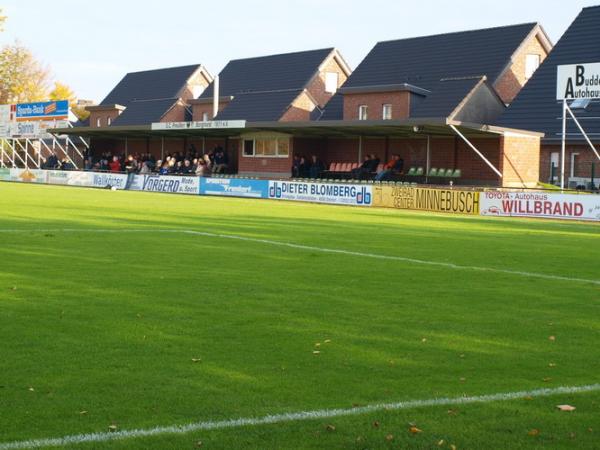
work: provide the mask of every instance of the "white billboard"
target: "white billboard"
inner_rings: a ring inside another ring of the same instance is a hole
[[[198,129],[226,129],[231,128],[236,129],[241,128],[245,128],[246,124],[246,120],[239,120],[221,121],[218,120],[214,121],[209,121],[201,122],[203,121],[180,122],[167,122],[151,123],[151,130],[175,130]]]
[[[500,192],[490,191],[480,193],[480,214],[486,216],[501,216],[583,220],[600,221],[600,195],[588,194],[567,194],[515,192]]]
[[[600,99],[600,63],[588,63],[586,64],[562,65],[557,67],[557,100],[592,99]]]

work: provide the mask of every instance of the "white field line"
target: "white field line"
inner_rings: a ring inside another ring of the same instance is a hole
[[[446,262],[426,260],[398,256],[386,255],[320,247],[263,239],[235,235],[178,229],[125,229],[121,230],[111,229],[87,229],[34,229],[30,230],[22,229],[0,229],[0,233],[16,233],[35,232],[50,233],[55,232],[72,233],[177,233],[207,237],[237,240],[310,251],[384,260],[397,261],[406,263],[446,268],[456,270],[462,270],[508,274],[522,277],[600,285],[600,280],[580,278],[524,271],[478,266],[462,265]]]
[[[600,391],[600,384],[593,384],[584,386],[562,387],[476,396],[414,400],[392,403],[382,403],[346,409],[328,409],[279,414],[256,417],[241,418],[217,421],[203,421],[180,425],[162,426],[145,429],[140,429],[72,435],[56,438],[37,439],[0,443],[0,450],[24,449],[46,447],[58,447],[77,444],[92,443],[165,435],[184,434],[200,431],[217,430],[249,426],[256,426],[299,421],[328,419],[349,416],[354,416],[386,411],[393,411],[436,406],[449,406],[514,400],[526,397],[546,397],[558,395],[585,393]]]

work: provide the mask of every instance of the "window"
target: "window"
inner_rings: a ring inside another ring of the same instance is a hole
[[[101,127],[101,118],[97,118],[96,122],[96,126],[99,127]]]
[[[338,87],[339,76],[338,73],[334,72],[327,72],[325,75],[325,91],[328,93],[332,93],[332,94],[336,92]]]
[[[528,54],[526,57],[526,61],[525,76],[527,80],[530,79],[538,68],[540,64],[540,55],[534,54]]]
[[[358,119],[361,120],[367,120],[368,118],[368,106],[366,105],[360,105],[358,109]]]
[[[258,138],[256,139],[248,139],[244,141],[243,155],[247,157],[289,157],[289,138]]]
[[[111,117],[108,117],[107,120],[107,125],[110,126],[112,121],[111,122]]]
[[[385,120],[391,120],[392,118],[392,105],[390,104],[384,104],[382,108],[382,119]]]
[[[198,84],[194,84],[191,89],[193,98],[197,98],[202,94],[204,90],[204,86]]]
[[[572,152],[571,154],[570,169],[570,178],[574,178],[576,175],[577,171],[578,159],[579,153]]]
[[[207,112],[203,112],[202,115],[202,121],[205,122],[209,121],[208,113]]]

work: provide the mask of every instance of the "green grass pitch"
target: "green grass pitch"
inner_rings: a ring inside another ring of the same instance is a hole
[[[267,201],[182,196],[1,183],[0,194],[0,448],[10,442],[108,431],[111,425],[120,431],[173,425],[443,397],[473,396],[569,386],[582,386],[600,383],[600,284],[493,271],[460,269],[373,258],[361,254],[373,254],[591,280],[600,280],[600,227],[596,224],[470,217]],[[69,445],[64,448],[91,449],[361,449],[598,448],[600,440],[600,391],[451,406],[435,405],[357,415]],[[251,238],[246,240],[163,231],[189,230]],[[300,244],[311,248],[277,246],[261,240]],[[560,403],[577,407],[572,413],[557,410]],[[345,250],[359,254],[326,253],[321,248]],[[412,425],[423,432],[410,433]]]

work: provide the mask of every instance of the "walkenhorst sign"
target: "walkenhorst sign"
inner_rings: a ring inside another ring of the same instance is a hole
[[[151,128],[153,130],[174,130],[172,131],[191,129],[234,129],[245,128],[246,124],[246,120],[241,120],[221,121],[218,120],[214,121],[208,121],[204,122],[200,121],[182,122],[166,122],[152,123]]]
[[[586,64],[566,65],[558,66],[557,71],[557,100],[592,99],[600,99],[600,63],[590,63]]]

